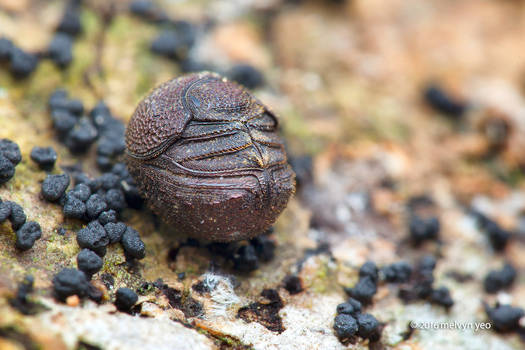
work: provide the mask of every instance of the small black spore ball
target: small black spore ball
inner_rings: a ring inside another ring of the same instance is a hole
[[[54,166],[57,159],[57,154],[55,150],[51,147],[40,147],[36,146],[31,150],[30,157],[35,163],[37,163],[40,168],[44,170],[51,170]]]
[[[440,305],[446,308],[447,309],[453,306],[454,302],[450,294],[450,292],[448,288],[444,287],[440,287],[436,289],[433,289],[430,295],[430,301],[435,304]]]
[[[119,311],[128,312],[135,304],[138,301],[138,297],[136,293],[132,290],[128,288],[119,288],[116,293],[115,305]]]
[[[193,42],[188,40],[176,30],[168,29],[161,32],[157,38],[152,42],[151,47],[151,51],[156,54],[175,60],[181,60],[185,59],[188,55],[189,50]]]
[[[87,212],[88,218],[93,219],[91,220],[97,219],[100,214],[108,209],[108,206],[106,202],[103,197],[98,194],[95,193],[90,196],[86,203]]]
[[[74,4],[69,4],[66,8],[64,12],[63,16],[56,30],[60,32],[66,33],[70,35],[75,36],[82,32],[82,27],[80,17],[80,11],[78,5]]]
[[[43,182],[41,191],[43,196],[47,201],[54,202],[58,201],[64,194],[70,182],[70,177],[66,174],[62,174],[58,175],[47,175]]]
[[[366,261],[361,267],[359,271],[359,275],[361,279],[362,278],[366,276],[369,276],[375,282],[377,282],[378,278],[378,269],[375,263],[371,261]]]
[[[109,223],[116,223],[118,220],[118,215],[116,211],[112,209],[111,209],[101,213],[98,218],[98,221],[104,226]]]
[[[11,56],[10,71],[13,76],[17,78],[25,78],[29,76],[37,67],[38,63],[38,58],[34,54],[26,52],[19,48],[15,47],[12,51]]]
[[[11,213],[11,202],[7,201],[1,202],[0,200],[0,223],[4,222],[6,220],[10,217]]]
[[[0,153],[0,185],[5,183],[7,182],[14,176],[15,172],[15,167],[8,158],[7,158]]]
[[[503,332],[507,332],[516,330],[520,327],[519,323],[521,318],[525,316],[525,311],[521,308],[517,307],[513,307],[510,305],[497,305],[493,308],[492,308],[485,304],[485,311],[496,331]]]
[[[363,338],[372,340],[373,341],[379,339],[379,334],[378,330],[379,324],[378,320],[371,314],[366,313],[357,315],[358,331],[358,335]]]
[[[53,279],[53,286],[55,295],[59,301],[64,301],[68,297],[72,295],[77,295],[80,297],[84,297],[87,293],[89,288],[89,284],[88,280],[86,276],[83,272],[73,268],[63,268]]]
[[[42,234],[40,225],[36,222],[30,221],[23,224],[21,228],[16,231],[16,248],[23,251],[27,250],[33,247],[36,240],[40,239]]]
[[[401,261],[402,262],[397,262],[387,266],[382,269],[382,272],[386,281],[393,283],[404,283],[408,282],[412,273],[412,268],[407,262]]]
[[[358,283],[352,288],[345,289],[346,291],[351,297],[366,305],[372,303],[372,299],[377,291],[377,287],[376,283],[371,276],[366,276],[359,279]]]
[[[53,126],[57,133],[58,139],[64,140],[66,137],[69,131],[73,129],[73,128],[77,122],[77,118],[72,114],[68,110],[56,109],[51,112],[51,116],[53,124]]]
[[[9,203],[10,207],[11,207],[11,211],[9,219],[10,219],[13,230],[17,230],[22,227],[24,223],[25,223],[27,218],[25,213],[22,207],[18,204],[14,202],[8,201],[5,203]]]
[[[6,158],[15,166],[19,164],[22,158],[19,146],[14,142],[8,139],[3,138],[5,139],[0,139],[0,154],[4,156]]]
[[[291,294],[297,294],[303,291],[302,281],[301,280],[298,276],[294,275],[287,275],[283,280],[283,285],[286,290]]]
[[[276,246],[275,242],[266,235],[260,235],[250,240],[250,244],[254,247],[256,253],[259,259],[264,262],[267,262],[273,259],[275,255],[275,250]]]
[[[243,272],[249,272],[258,269],[259,263],[257,255],[253,246],[251,245],[241,245],[233,255],[234,269]]]
[[[118,222],[116,223],[110,222],[106,224],[105,223],[104,227],[108,235],[111,244],[112,243],[120,242],[125,231],[126,231],[127,227],[123,222]]]
[[[69,218],[81,219],[85,218],[86,212],[86,204],[79,199],[70,191],[66,195],[66,199],[63,208],[64,217]]]
[[[77,236],[77,242],[81,248],[87,248],[95,252],[100,256],[104,256],[106,252],[106,248],[109,243],[109,238],[103,226],[97,221],[92,221],[84,228],[78,231]]]
[[[53,38],[48,48],[48,53],[49,57],[58,67],[63,68],[67,67],[71,62],[73,58],[72,50],[73,44],[73,38],[69,34],[58,32]]]
[[[427,87],[424,92],[424,99],[430,107],[437,111],[452,117],[458,118],[462,116],[467,109],[467,105],[462,101],[455,99],[444,91],[441,87],[432,84]]]
[[[422,218],[418,216],[414,216],[410,222],[410,239],[414,245],[418,245],[425,241],[429,240],[433,240],[437,239],[439,234],[440,228],[440,224],[438,218],[434,217],[428,218]]]
[[[334,324],[334,328],[336,335],[340,341],[344,341],[354,336],[358,331],[358,324],[355,318],[347,314],[340,314],[335,317]]]
[[[355,318],[361,312],[362,304],[358,301],[352,298],[351,298],[346,302],[342,303],[337,306],[337,313],[340,314],[347,314],[351,315]]]
[[[89,186],[83,183],[79,183],[74,186],[74,187],[70,192],[71,194],[83,202],[85,202],[90,198],[91,194],[91,190],[90,190]]]
[[[254,89],[259,87],[264,84],[264,79],[263,75],[259,70],[252,66],[248,64],[237,64],[232,67],[226,74],[229,78],[250,89]]]
[[[488,293],[495,293],[503,289],[510,287],[516,278],[517,272],[516,270],[511,264],[507,263],[499,270],[493,270],[488,273],[485,278],[483,283],[485,291]]]
[[[3,37],[0,37],[0,63],[6,62],[10,61],[14,47],[15,47],[11,40],[8,39]]]
[[[85,248],[80,251],[77,257],[77,263],[78,269],[84,272],[89,278],[96,273],[101,269],[103,265],[103,261],[101,257],[91,250]]]
[[[97,130],[89,119],[85,118],[80,118],[71,131],[66,136],[65,143],[69,150],[73,153],[79,154],[87,152],[92,144],[97,140],[98,134]]]
[[[113,209],[117,211],[121,211],[122,210],[126,207],[126,203],[124,193],[120,189],[116,189],[112,188],[105,193],[104,199],[107,204],[108,208]]]
[[[139,233],[131,227],[128,227],[122,236],[121,241],[124,251],[128,258],[135,259],[143,259],[145,256],[145,246],[143,242],[140,238]]]

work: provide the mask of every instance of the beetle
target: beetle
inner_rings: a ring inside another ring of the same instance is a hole
[[[278,121],[275,115],[243,87],[215,73],[203,72],[181,76],[160,85],[140,102],[129,122],[126,131],[126,160],[130,173],[151,209],[178,232],[201,240],[227,242],[251,238],[266,231],[285,208],[290,197],[295,192],[295,175],[288,163],[283,140],[278,135]]]

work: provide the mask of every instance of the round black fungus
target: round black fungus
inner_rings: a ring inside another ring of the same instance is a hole
[[[64,216],[68,218],[83,219],[86,214],[86,204],[75,196],[71,191],[66,195],[66,199],[64,204],[63,209]]]
[[[259,259],[264,262],[268,262],[274,258],[276,245],[274,241],[269,238],[265,235],[260,235],[250,240],[250,244],[254,247],[256,253]]]
[[[48,170],[52,169],[57,159],[57,154],[55,150],[51,147],[40,147],[36,146],[31,150],[30,157],[34,162],[38,164],[41,169]]]
[[[364,304],[369,304],[372,302],[372,298],[375,294],[377,290],[377,286],[373,279],[369,275],[364,277],[360,278],[358,282],[354,287],[347,290],[350,296]]]
[[[454,302],[450,294],[450,291],[445,287],[441,287],[436,289],[432,290],[430,297],[430,301],[435,304],[443,306],[448,309],[449,308],[453,306]]]
[[[14,142],[8,139],[0,139],[0,154],[4,156],[6,158],[15,166],[20,163],[20,162],[22,158],[20,150],[18,145]]]
[[[294,275],[287,275],[283,280],[283,284],[285,289],[291,294],[297,294],[303,291],[302,283],[300,278],[298,276]]]
[[[359,271],[359,274],[360,278],[367,276],[371,277],[376,283],[378,279],[378,269],[375,263],[371,261],[366,261],[361,267]]]
[[[0,153],[0,185],[5,183],[7,182],[14,176],[15,172],[15,166],[5,157]]]
[[[12,41],[6,38],[2,37],[0,37],[0,63],[10,61],[12,54],[12,52],[15,46],[13,45]]]
[[[74,186],[74,187],[69,193],[77,198],[83,202],[87,201],[91,195],[91,191],[89,187],[89,186],[83,183],[79,183]]]
[[[87,214],[90,219],[97,219],[100,214],[104,211],[108,209],[108,205],[107,204],[102,197],[98,194],[92,194],[86,202]]]
[[[110,157],[106,156],[97,156],[96,159],[96,163],[100,170],[101,169],[102,171],[106,171],[110,169],[112,165],[112,161]]]
[[[49,57],[58,67],[63,68],[67,67],[71,62],[73,58],[72,53],[73,40],[71,36],[65,33],[59,33],[56,33],[51,42],[48,49],[48,53]]]
[[[57,28],[57,32],[63,32],[73,36],[79,35],[82,31],[82,27],[81,23],[79,10],[77,6],[67,6],[64,12],[64,14]]]
[[[97,221],[93,221],[88,224],[86,228],[80,229],[77,234],[77,242],[81,248],[86,248],[90,249],[96,253],[100,256],[104,256],[106,252],[106,248],[109,243],[109,238],[103,226]]]
[[[264,78],[261,72],[254,67],[250,65],[246,64],[237,64],[230,69],[226,74],[230,79],[239,83],[250,89],[254,89],[262,86],[264,82]]]
[[[367,313],[365,314],[360,314],[357,316],[358,330],[358,335],[363,338],[370,339],[378,336],[378,331],[379,323],[373,315]]]
[[[98,220],[103,226],[109,223],[116,223],[118,219],[118,216],[116,211],[112,209],[111,209],[101,213],[98,218]]]
[[[82,249],[77,257],[77,263],[78,269],[84,272],[89,278],[96,273],[101,269],[103,265],[103,261],[101,257],[94,252],[89,249]]]
[[[393,283],[404,283],[408,282],[412,273],[412,268],[407,262],[401,261],[402,262],[397,262],[387,266],[382,269],[382,272],[386,281]]]
[[[168,29],[170,30],[165,30],[159,34],[159,36],[155,39],[151,45],[151,51],[156,54],[164,56],[171,59],[177,60],[181,60],[185,59],[188,55],[189,50],[193,43],[192,38],[185,35],[181,35],[180,31],[176,30]]]
[[[54,129],[56,130],[60,139],[64,139],[69,131],[73,129],[77,121],[76,117],[66,110],[53,110],[51,114]]]
[[[15,47],[12,51],[11,58],[10,70],[13,75],[18,78],[24,78],[30,75],[36,68],[38,64],[38,59],[35,55],[26,52],[19,48]]]
[[[302,187],[303,185],[308,183],[312,181],[313,175],[313,162],[312,157],[308,155],[302,156],[292,156],[289,158],[289,162],[296,175],[296,184],[298,188]]]
[[[106,192],[106,193],[104,197],[107,204],[109,208],[119,211],[125,208],[126,207],[126,203],[124,193],[119,189],[111,189]]]
[[[258,258],[255,251],[254,247],[251,245],[242,245],[233,255],[233,259],[234,267],[237,271],[248,272],[256,270],[259,266]]]
[[[127,227],[124,223],[120,222],[115,223],[111,222],[110,222],[103,226],[104,227],[108,235],[110,242],[111,243],[115,243],[121,241],[123,235],[127,228]]]
[[[443,89],[436,85],[430,85],[425,89],[424,94],[424,100],[434,109],[439,112],[443,113],[452,117],[461,117],[467,108],[466,104],[463,102],[455,99],[447,94]]]
[[[16,231],[16,248],[23,251],[30,249],[34,244],[37,239],[40,239],[42,234],[40,225],[36,222],[30,221],[23,224],[21,228]]]
[[[520,327],[519,323],[521,318],[525,316],[525,313],[523,309],[509,305],[498,305],[492,309],[485,304],[485,310],[495,330],[502,332],[506,332],[516,330]]]
[[[130,12],[140,17],[149,17],[156,12],[156,7],[152,1],[150,0],[135,0],[130,3],[129,8]]]
[[[13,202],[8,201],[10,202],[8,202],[11,208],[11,213],[9,219],[10,219],[13,230],[17,230],[22,227],[26,220],[27,219],[23,209],[20,205],[14,202]]]
[[[145,246],[140,237],[138,232],[131,227],[127,227],[127,228],[123,235],[122,234],[121,243],[125,252],[128,257],[135,259],[143,259],[145,256]]]
[[[413,244],[418,245],[427,240],[433,240],[437,239],[440,229],[440,224],[438,219],[434,217],[428,218],[422,218],[416,216],[411,219],[410,224],[410,238]]]
[[[90,284],[89,283],[87,293],[87,297],[97,303],[101,303],[103,299],[104,294],[103,293],[100,289]]]
[[[58,88],[51,94],[48,100],[48,107],[52,110],[59,108],[62,106],[63,101],[67,100],[68,96],[68,94],[66,90],[61,88]]]
[[[116,306],[119,311],[123,311],[125,312],[130,310],[135,304],[138,300],[138,296],[137,295],[134,291],[128,288],[120,288],[116,291],[116,295],[115,304]]]
[[[11,206],[10,202],[6,201],[4,202],[0,202],[0,223],[4,222],[6,220],[10,217],[11,213]]]
[[[358,325],[356,319],[351,316],[347,314],[340,314],[335,317],[334,324],[334,329],[339,340],[343,341],[353,336],[357,333],[358,329]]]
[[[83,153],[87,152],[92,143],[97,139],[98,135],[97,131],[89,119],[85,118],[81,118],[74,127],[68,134],[65,143],[69,150],[74,153]]]
[[[44,198],[49,201],[54,202],[59,200],[64,194],[70,182],[70,177],[66,174],[62,174],[58,175],[47,175],[43,182],[41,191]]]
[[[338,305],[336,310],[338,314],[348,314],[353,316],[356,317],[361,311],[362,306],[360,302],[352,298],[351,298],[346,302],[342,303]]]
[[[105,190],[115,189],[119,187],[119,178],[116,174],[110,173],[103,173],[99,178],[99,179],[101,183],[101,187]]]
[[[66,298],[72,295],[77,295],[81,297],[85,296],[87,292],[89,287],[89,283],[86,276],[83,272],[76,269],[70,268],[63,268],[53,279],[53,285],[55,296],[61,301],[65,301]]]
[[[508,263],[506,263],[501,270],[493,270],[488,273],[484,280],[484,288],[487,293],[495,293],[503,289],[510,287],[516,278],[517,272],[513,266]]]
[[[502,251],[506,247],[507,243],[511,237],[511,233],[500,226],[494,221],[490,220],[486,223],[484,228],[487,234],[491,245],[495,251]]]

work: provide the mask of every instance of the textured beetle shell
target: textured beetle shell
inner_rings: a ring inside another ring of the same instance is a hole
[[[167,222],[174,225],[174,230],[192,237],[213,241],[232,241],[250,238],[266,231],[275,221],[286,205],[295,188],[295,175],[288,164],[283,142],[277,134],[278,121],[274,115],[244,88],[216,74],[207,72],[187,75],[164,83],[155,89],[140,103],[130,121],[126,131],[127,159],[128,167],[148,205]]]

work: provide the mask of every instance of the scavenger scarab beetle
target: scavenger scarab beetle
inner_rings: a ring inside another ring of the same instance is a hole
[[[283,142],[277,134],[278,123],[274,114],[244,88],[214,73],[204,72],[183,76],[164,83],[155,89],[139,104],[130,121],[126,131],[126,157],[130,173],[137,183],[139,190],[154,212],[158,214],[177,231],[193,237],[211,241],[233,241],[250,238],[262,233],[270,227],[285,207],[295,188],[295,175],[288,164]]]

